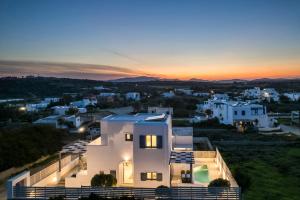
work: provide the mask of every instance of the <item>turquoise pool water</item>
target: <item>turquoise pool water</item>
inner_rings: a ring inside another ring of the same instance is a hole
[[[201,183],[208,183],[210,182],[209,178],[208,169],[207,165],[202,165],[204,166],[200,166],[193,169],[194,181]]]

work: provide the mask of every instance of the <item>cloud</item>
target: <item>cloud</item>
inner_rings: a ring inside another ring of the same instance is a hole
[[[132,61],[137,64],[142,64],[144,63],[139,60],[129,55],[122,53],[119,51],[114,50],[110,49],[106,49],[104,50],[112,54],[126,59]]]
[[[111,66],[105,65],[85,64],[79,63],[67,63],[53,62],[31,61],[22,61],[4,60],[0,60],[0,76],[18,76],[31,75],[52,76],[59,77],[80,78],[87,79],[104,80],[108,80],[114,78],[128,77],[135,76],[143,76],[148,74],[138,70],[134,70],[122,67]]]

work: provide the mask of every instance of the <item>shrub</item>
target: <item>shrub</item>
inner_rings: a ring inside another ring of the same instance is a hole
[[[155,193],[158,198],[162,198],[167,199],[165,198],[170,196],[170,190],[167,186],[161,185],[157,187],[155,191]]]
[[[91,182],[91,186],[96,187],[110,187],[114,185],[116,185],[117,181],[115,177],[110,174],[97,174],[92,178]]]
[[[230,187],[230,182],[228,180],[220,178],[217,179],[213,180],[209,183],[208,187],[208,191],[212,194],[218,195],[218,194],[223,192],[223,191],[227,189],[224,189]]]
[[[230,187],[230,182],[228,180],[220,178],[213,180],[209,183],[208,187]]]

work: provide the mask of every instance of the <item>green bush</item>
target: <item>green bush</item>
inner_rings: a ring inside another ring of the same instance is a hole
[[[92,178],[91,182],[91,186],[94,187],[110,187],[114,185],[116,185],[117,181],[115,177],[110,174],[97,174]]]
[[[228,180],[220,178],[213,180],[209,183],[208,187],[230,187],[230,182]]]

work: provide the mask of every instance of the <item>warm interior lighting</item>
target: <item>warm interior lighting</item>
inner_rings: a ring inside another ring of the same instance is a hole
[[[155,135],[146,135],[146,147],[151,148],[156,148],[157,146],[157,136]]]
[[[156,135],[152,135],[152,147],[157,147],[157,136]]]
[[[151,135],[147,135],[146,138],[146,147],[151,147]]]

